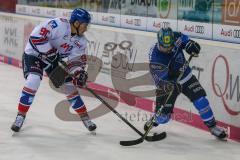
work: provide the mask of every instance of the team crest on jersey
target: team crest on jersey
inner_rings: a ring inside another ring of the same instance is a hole
[[[79,41],[77,40],[74,42],[78,48],[81,48],[81,45]]]

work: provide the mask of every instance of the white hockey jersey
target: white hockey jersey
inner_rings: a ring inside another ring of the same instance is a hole
[[[57,52],[58,52],[61,58],[63,58],[68,61],[75,61],[80,58],[85,61],[86,61],[87,48],[87,40],[85,36],[71,36],[71,29],[69,21],[67,19],[59,18],[55,18],[44,22],[35,27],[31,34],[30,35],[29,41],[26,46],[25,49],[25,53],[31,55],[41,58],[44,62],[46,62],[46,58],[49,57],[55,56]]]

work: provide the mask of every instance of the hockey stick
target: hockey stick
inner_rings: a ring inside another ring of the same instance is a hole
[[[139,139],[126,141],[120,141],[120,144],[124,146],[129,146],[136,145],[142,143],[152,128],[154,123],[154,117],[151,121],[151,122],[148,129],[146,131],[143,136],[142,135]],[[188,66],[193,56],[192,54],[184,64],[182,68],[180,70],[181,72],[178,78],[177,79],[176,83],[178,83],[182,77],[184,73],[184,72]],[[169,99],[170,98],[172,94],[174,89],[172,89],[167,98],[165,102],[165,105]],[[161,113],[161,111],[163,107],[160,107],[162,108],[158,110],[156,114],[156,116],[159,116]],[[154,134],[152,138],[154,139]],[[152,136],[147,136],[150,137]]]
[[[96,93],[86,85],[84,88],[94,95],[97,99],[98,99],[107,107],[122,120],[137,133],[138,133],[140,136],[144,136],[144,138],[145,139],[148,141],[158,141],[164,139],[166,136],[166,132],[162,132],[158,134],[156,134],[153,136],[146,136],[135,127],[126,119],[120,114],[110,105],[104,100]],[[67,68],[67,65],[65,63],[59,62],[59,66],[69,75],[67,76],[74,77],[72,74],[70,74],[66,68]]]
[[[98,99],[106,106],[114,113],[122,120],[130,127],[141,136],[144,136],[144,134],[137,129],[126,119],[120,114],[112,107],[97,94],[91,89],[87,87],[84,87]],[[148,141],[158,141],[165,138],[166,136],[166,132],[162,132],[159,134],[157,134],[153,136],[145,136],[144,138]],[[121,145],[121,140],[120,143]]]

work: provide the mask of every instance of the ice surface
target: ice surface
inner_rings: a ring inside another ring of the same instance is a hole
[[[20,94],[24,81],[22,74],[22,70],[2,63],[0,63],[0,155],[0,160],[56,160],[74,160],[78,159],[91,160],[148,160],[152,159],[171,160],[238,160],[240,156],[240,144],[232,141],[222,142],[217,140],[207,132],[195,128],[173,121],[166,125],[156,128],[155,131],[166,130],[168,135],[166,139],[162,141],[153,143],[145,142],[139,145],[131,147],[123,147],[119,145],[119,140],[129,140],[139,138],[139,135],[133,131],[114,114],[111,112],[94,120],[98,127],[96,136],[92,135],[86,130],[81,122],[77,121],[63,121],[57,118],[55,114],[55,107],[57,103],[65,98],[64,95],[57,93],[50,88],[46,76],[42,82],[33,104],[29,112],[26,120],[21,132],[13,136],[10,127],[15,118],[17,110],[17,106]],[[123,104],[118,104],[117,110],[141,131],[144,123],[149,113],[137,109]],[[84,96],[83,98],[90,109],[100,103],[98,100]]]

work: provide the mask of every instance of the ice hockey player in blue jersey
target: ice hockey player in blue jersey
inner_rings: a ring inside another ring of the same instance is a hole
[[[151,74],[155,83],[156,87],[156,102],[155,113],[151,119],[145,123],[144,129],[147,130],[152,120],[155,127],[161,124],[167,123],[170,119],[173,112],[174,105],[176,100],[180,93],[182,93],[188,97],[198,111],[201,118],[206,126],[208,127],[211,134],[215,136],[220,139],[225,139],[227,136],[225,130],[217,126],[211,107],[208,100],[206,96],[206,92],[197,79],[192,73],[191,69],[189,66],[184,70],[181,79],[177,81],[178,78],[181,73],[181,69],[183,65],[186,61],[183,51],[184,50],[190,55],[194,57],[198,57],[201,49],[200,45],[196,42],[192,40],[187,36],[179,32],[173,32],[171,28],[161,28],[157,35],[158,42],[152,47],[149,53],[149,59],[150,63],[149,65]],[[161,113],[158,117],[156,113],[161,107]],[[165,102],[168,96],[169,96],[167,102]]]

